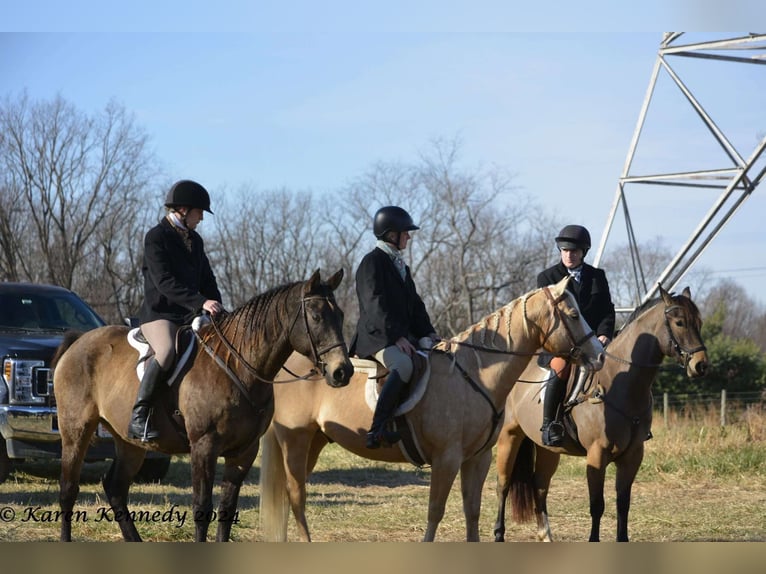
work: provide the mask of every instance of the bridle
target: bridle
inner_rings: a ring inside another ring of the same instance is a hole
[[[595,336],[594,330],[590,330],[578,340],[557,305],[567,297],[567,291],[565,291],[558,297],[554,298],[550,291],[549,286],[544,286],[543,289],[552,306],[554,314],[564,326],[568,339],[571,344],[571,348],[564,356],[568,357],[577,362],[583,354],[582,345]],[[509,350],[505,350],[449,339],[445,343],[462,346],[489,353],[523,356],[552,355],[549,351],[523,352]],[[527,298],[522,299],[524,320],[529,321],[526,310],[526,302]],[[542,345],[543,347],[553,331],[546,333]]]
[[[586,342],[595,337],[595,333],[592,329],[586,333],[578,340],[575,336],[566,320],[564,318],[557,304],[570,295],[566,289],[556,298],[553,297],[548,286],[544,286],[543,289],[547,297],[551,302],[554,312],[563,325],[572,346],[566,356],[578,363],[583,354],[582,345]],[[549,334],[546,334],[544,342],[548,340]]]
[[[331,306],[335,303],[333,295],[327,296],[312,295],[303,297],[289,328],[286,333],[286,338],[289,338],[298,321],[299,316],[303,316],[303,322],[311,348],[311,361],[318,371],[312,368],[305,376],[297,376],[292,380],[280,380],[279,383],[293,382],[297,380],[305,380],[320,372],[324,374],[326,370],[326,363],[320,359],[324,354],[337,347],[345,345],[345,341],[341,339],[319,349],[309,327],[306,303],[313,300],[324,300]],[[259,381],[265,383],[275,384],[277,381],[263,377],[257,371],[242,355],[227,338],[216,321],[212,321],[214,331],[225,347],[250,374]],[[233,371],[198,334],[198,339],[207,352],[214,360],[228,375],[247,397],[248,392],[237,375]]]
[[[664,311],[664,320],[669,336],[671,349],[674,351],[681,361],[684,368],[687,368],[692,356],[696,353],[702,351],[706,351],[706,346],[702,344],[690,350],[685,349],[678,341],[675,336],[670,325],[669,313],[676,309],[680,309],[679,305],[675,304],[665,308]]]
[[[667,353],[668,356],[674,355],[678,357],[679,363],[684,369],[688,368],[688,365],[693,355],[701,351],[706,351],[706,346],[702,344],[690,350],[683,347],[678,341],[671,328],[669,315],[671,312],[681,308],[677,303],[664,308],[663,314],[665,327],[667,331],[671,353]],[[663,362],[652,364],[642,364],[618,357],[605,350],[605,355],[620,363],[647,368],[657,368],[662,367]]]

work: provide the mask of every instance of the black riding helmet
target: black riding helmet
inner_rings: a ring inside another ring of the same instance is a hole
[[[559,249],[582,249],[585,255],[591,247],[591,240],[589,232],[585,227],[578,225],[566,225],[559,233],[555,240],[556,244]]]
[[[379,239],[383,239],[388,232],[393,231],[400,233],[406,231],[416,230],[420,229],[413,221],[408,212],[402,208],[397,206],[386,206],[379,209],[374,216],[373,231],[375,236]]]
[[[166,207],[172,208],[184,206],[192,208],[198,208],[213,214],[210,208],[210,198],[206,189],[198,183],[191,180],[181,180],[173,184],[168,192],[165,203]]]

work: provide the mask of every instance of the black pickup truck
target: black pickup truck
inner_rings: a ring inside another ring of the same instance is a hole
[[[56,459],[61,457],[61,446],[57,423],[56,408],[49,362],[67,330],[85,331],[105,325],[101,317],[73,292],[58,286],[23,283],[0,283],[0,361],[3,365],[0,380],[0,484],[7,479],[13,463],[17,464],[26,459]],[[161,480],[168,471],[170,459],[166,454],[149,452],[138,478],[147,481]],[[114,458],[113,442],[108,432],[100,426],[85,460],[91,462]]]

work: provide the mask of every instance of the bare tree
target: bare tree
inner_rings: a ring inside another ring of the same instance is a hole
[[[147,137],[120,105],[111,101],[100,114],[89,117],[59,96],[51,101],[31,102],[25,93],[16,100],[7,95],[0,106],[0,187],[3,197],[0,232],[4,246],[13,251],[3,257],[3,271],[8,277],[38,282],[49,282],[73,289],[90,298],[93,286],[104,284],[104,262],[130,258],[136,254],[113,253],[123,243],[116,241],[116,235],[125,227],[135,227],[134,212],[146,206],[145,193],[150,178],[156,175],[153,157],[147,150]],[[101,293],[95,304],[119,307],[120,292]],[[23,231],[20,240],[8,236]]]

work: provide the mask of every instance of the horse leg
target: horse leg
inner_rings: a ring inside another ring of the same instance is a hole
[[[548,512],[547,507],[547,497],[552,478],[556,471],[560,460],[560,454],[551,451],[543,447],[535,446],[535,465],[534,469],[535,499],[535,511],[538,529],[537,536],[540,541],[547,542],[553,541]]]
[[[523,435],[519,436],[507,426],[502,429],[497,442],[496,461],[497,474],[496,491],[498,502],[496,520],[494,528],[495,542],[505,542],[505,514],[508,496],[512,485],[512,478],[521,446],[524,440]],[[528,498],[524,497],[519,498],[513,497],[513,503],[515,507],[517,500],[526,506]],[[524,492],[531,492],[531,490],[520,485]],[[527,514],[524,510],[520,514]],[[527,503],[531,506],[531,502]]]
[[[490,448],[483,452],[463,462],[461,466],[461,490],[463,502],[463,507],[466,523],[466,542],[478,542],[480,538],[479,533],[479,522],[481,507],[482,490],[492,459],[492,452]]]
[[[81,470],[91,437],[95,431],[98,421],[94,420],[84,426],[61,427],[62,455],[61,460],[60,489],[59,502],[62,513],[62,517],[60,533],[60,540],[66,542],[71,541],[71,528],[74,505],[78,496]],[[70,427],[80,429],[75,432],[70,431]]]
[[[643,443],[641,443],[637,451],[628,455],[627,453],[615,461],[616,469],[616,495],[617,517],[617,535],[616,540],[619,542],[628,542],[628,515],[630,510],[632,485],[639,469],[643,458]]]
[[[459,454],[446,456],[443,452],[440,456],[435,456],[432,465],[431,482],[429,494],[427,525],[423,541],[428,542],[434,541],[437,528],[443,517],[448,496],[461,465]]]
[[[586,472],[589,494],[589,503],[591,519],[591,530],[589,540],[591,542],[596,542],[600,541],[600,523],[605,509],[604,496],[604,483],[606,467],[605,454],[600,447],[595,446],[588,451],[586,459],[587,461],[587,468]]]
[[[217,452],[214,447],[212,437],[205,435],[191,445],[192,504],[195,526],[195,542],[206,542],[208,529],[213,516],[212,490],[215,478],[215,471],[217,459]]]
[[[242,483],[252,466],[259,449],[259,440],[254,440],[253,444],[235,458],[231,457],[226,457],[222,480],[219,507],[217,519],[218,523],[216,538],[216,542],[226,542],[230,540],[232,525],[238,522],[238,499]]]
[[[113,512],[115,521],[118,523],[125,541],[133,541],[140,542],[141,538],[130,515],[127,505],[130,486],[134,477],[140,469],[145,457],[145,451],[139,447],[131,445],[115,437],[115,445],[116,455],[106,474],[101,481],[108,502]]]
[[[289,444],[284,444],[285,448],[283,452],[286,475],[286,486],[289,502],[297,524],[299,537],[303,542],[310,542],[311,538],[305,513],[307,496],[306,485],[310,473],[313,469],[318,459],[319,454],[327,443],[326,437],[312,429],[306,432],[300,432],[292,435]]]

